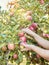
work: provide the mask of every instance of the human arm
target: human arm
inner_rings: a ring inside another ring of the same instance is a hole
[[[46,40],[34,32],[27,28],[23,29],[22,30],[22,31],[32,36],[33,38],[34,36],[34,38],[37,42],[38,44],[44,48],[49,49],[49,41],[47,40]]]
[[[35,51],[36,53],[45,59],[49,61],[49,50],[46,50],[39,47],[38,46],[32,45],[26,43],[25,45],[23,42],[22,43],[20,43],[23,46],[25,47],[25,50],[28,50],[28,49]],[[29,48],[27,49],[27,48]]]

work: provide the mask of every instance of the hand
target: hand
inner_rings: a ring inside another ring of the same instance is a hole
[[[27,43],[25,42],[26,43],[22,42],[19,44],[25,47],[25,48],[20,51],[27,51],[31,50],[31,49]]]
[[[27,28],[22,29],[23,32],[28,33],[29,29]]]
[[[32,37],[36,36],[36,33],[32,31],[28,28],[24,28],[23,30],[22,28],[22,31],[32,36]]]
[[[20,51],[27,51],[31,50],[30,45],[29,45],[25,42],[26,43],[22,42],[19,44],[25,47],[23,50]],[[27,28],[23,28],[25,29],[22,29],[22,31],[32,36],[34,35],[34,32]]]

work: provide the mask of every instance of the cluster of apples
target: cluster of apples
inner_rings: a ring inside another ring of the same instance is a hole
[[[29,29],[33,31],[37,30],[38,26],[38,24],[36,23],[32,23],[29,27]]]
[[[18,33],[18,35],[20,39],[21,42],[26,43],[27,39],[24,33],[23,32],[19,32],[21,33]],[[28,28],[33,31],[37,30],[38,26],[37,23],[32,23]]]
[[[22,32],[21,32],[17,35],[20,37],[20,41],[25,43],[27,40],[27,38],[26,38],[24,33]]]
[[[15,49],[15,44],[11,44],[9,43],[6,47],[6,45],[1,48],[3,52],[6,52],[7,50],[12,51]],[[14,53],[13,55],[13,59],[17,59],[18,57],[17,53]]]

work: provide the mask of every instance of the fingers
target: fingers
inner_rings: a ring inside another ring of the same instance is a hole
[[[25,47],[28,47],[28,44],[25,42],[22,42],[19,44]]]
[[[22,42],[19,44],[25,47],[25,48],[20,51],[27,51],[32,50],[30,46],[30,45],[25,42],[26,43]]]
[[[25,29],[22,29],[22,31],[28,34],[33,37],[36,35],[34,32],[27,28],[23,28]]]
[[[29,44],[28,44],[25,42],[21,42],[20,45],[21,45],[28,49],[31,49]]]
[[[27,33],[28,32],[28,28],[26,28],[22,29],[23,32]]]
[[[22,29],[23,32],[28,34],[31,35],[32,31],[30,29],[26,28]]]
[[[28,51],[32,49],[26,48],[25,48],[20,51]]]
[[[28,32],[32,32],[29,28],[25,28],[23,29],[22,30],[22,31],[28,33]]]

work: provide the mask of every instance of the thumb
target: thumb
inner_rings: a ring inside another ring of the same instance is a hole
[[[28,47],[28,44],[25,42],[22,42],[19,44],[25,47]]]
[[[27,33],[29,29],[27,28],[22,29],[23,32]]]
[[[28,51],[32,49],[29,48],[25,48],[20,51]]]

